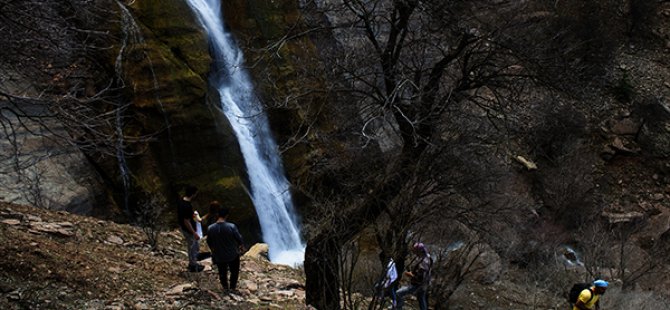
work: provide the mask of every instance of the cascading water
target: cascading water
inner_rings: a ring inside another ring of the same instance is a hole
[[[138,46],[141,48],[145,42],[140,30],[140,29],[133,16],[126,6],[118,0],[116,2],[121,11],[123,35],[124,34],[122,45],[117,56],[115,67],[116,67],[117,77],[121,80],[121,84],[123,84],[122,75],[122,58],[128,46]],[[173,167],[177,165],[174,159],[176,158],[174,146],[172,140],[172,136],[170,123],[162,101],[158,93],[159,85],[158,81],[151,58],[146,51],[142,51],[148,62],[153,84],[154,96],[162,114],[169,145],[172,160],[171,162]]]
[[[123,57],[129,47],[137,46],[141,46],[144,42],[140,29],[129,10],[124,4],[117,0],[116,2],[121,12],[121,23],[123,34],[122,43],[115,61],[115,70],[118,87],[125,87],[125,82],[123,79]],[[131,172],[127,163],[125,147],[126,143],[124,137],[124,114],[126,109],[131,103],[123,103],[119,101],[116,108],[115,120],[116,134],[116,153],[123,189],[124,208],[126,212],[130,212],[129,205],[129,200],[131,181]],[[152,77],[155,97],[163,116],[167,132],[168,140],[173,159],[175,158],[175,154],[171,136],[170,125],[160,97],[157,92],[158,88],[158,81],[150,57],[144,52],[149,64]],[[173,161],[173,165],[177,164]]]
[[[195,12],[200,22],[208,33],[214,60],[214,69],[210,74],[210,81],[220,94],[221,106],[235,133],[245,162],[251,186],[251,197],[256,209],[260,224],[264,241],[268,243],[270,260],[276,263],[293,265],[301,264],[304,258],[304,245],[301,238],[289,190],[289,184],[284,175],[276,144],[272,137],[261,103],[256,96],[248,74],[243,67],[244,61],[242,52],[236,45],[231,34],[225,31],[219,0],[188,0],[189,4]]]
[[[130,171],[126,159],[124,134],[123,130],[124,126],[124,120],[123,115],[127,105],[119,101],[116,108],[115,118],[116,136],[116,156],[123,187],[123,191],[124,207],[126,212],[130,212],[129,205],[130,179]],[[122,3],[116,2],[121,10],[123,37],[122,44],[116,59],[115,66],[115,70],[117,82],[120,87],[124,85],[123,76],[123,56],[126,49],[130,44],[138,43],[139,31],[131,15]]]

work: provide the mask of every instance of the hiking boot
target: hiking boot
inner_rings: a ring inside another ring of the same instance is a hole
[[[204,270],[204,266],[202,265],[191,265],[193,266],[189,266],[188,269],[189,272],[202,272]]]

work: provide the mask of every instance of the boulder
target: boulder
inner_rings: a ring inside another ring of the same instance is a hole
[[[268,260],[268,257],[269,247],[267,244],[263,243],[257,243],[252,246],[244,255],[244,257],[246,257],[261,260]]]
[[[641,128],[638,140],[641,147],[654,156],[666,157],[670,156],[670,106],[666,103],[659,100],[658,102],[649,104],[643,108],[645,121]]]

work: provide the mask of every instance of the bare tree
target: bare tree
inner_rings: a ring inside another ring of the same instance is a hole
[[[464,124],[454,120],[469,113],[482,113],[491,123],[500,125],[505,113],[522,92],[529,76],[522,66],[516,66],[515,52],[497,40],[511,22],[501,26],[490,27],[478,19],[484,6],[468,1],[351,1],[308,2],[305,7],[326,24],[310,24],[312,31],[328,30],[339,40],[337,45],[323,50],[329,78],[320,88],[311,88],[314,92],[344,99],[345,105],[323,109],[349,116],[362,116],[362,127],[352,122],[344,125],[345,130],[352,130],[360,138],[363,148],[346,150],[352,159],[342,166],[326,167],[337,181],[327,183],[335,187],[328,189],[349,196],[334,214],[321,215],[321,221],[312,227],[305,254],[305,270],[307,277],[307,302],[321,309],[336,309],[340,307],[337,262],[342,246],[391,208],[408,210],[418,201],[435,201],[438,195],[447,196],[452,180],[437,173],[425,174],[431,168],[436,168],[431,162],[445,154],[449,133],[442,124]],[[395,248],[404,257],[405,232],[418,217],[401,217],[393,211],[388,218],[400,228],[383,242],[389,250]],[[284,38],[293,38],[313,32],[308,30]],[[379,148],[374,147],[369,141],[377,142]],[[273,46],[280,48],[285,45],[280,43]]]
[[[157,250],[158,248],[161,229],[164,225],[161,220],[164,213],[167,209],[167,203],[164,197],[157,193],[145,193],[146,197],[140,201],[139,205],[136,211],[135,221],[137,225],[141,227],[147,238],[147,242],[151,246],[152,250]]]

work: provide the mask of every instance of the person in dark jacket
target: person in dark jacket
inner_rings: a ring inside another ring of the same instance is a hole
[[[193,186],[187,186],[185,190],[185,195],[178,202],[178,223],[187,245],[187,250],[189,261],[188,270],[191,272],[198,272],[203,271],[204,267],[198,263],[197,257],[199,252],[199,245],[198,241],[200,237],[196,232],[196,224],[194,218],[194,210],[192,205],[192,201],[198,193],[198,189]]]
[[[217,221],[208,227],[207,242],[212,252],[212,261],[217,267],[221,284],[225,290],[236,290],[240,267],[240,254],[244,252],[244,245],[242,237],[236,225],[227,221],[229,210],[223,206],[219,211]],[[230,282],[227,276],[228,270],[230,270]]]
[[[403,273],[410,278],[410,285],[400,288],[397,292],[397,309],[402,310],[405,296],[411,294],[415,294],[421,310],[428,310],[427,297],[427,293],[431,279],[432,259],[423,243],[415,243],[412,247],[412,251],[418,259],[418,261],[412,268],[410,272]]]

